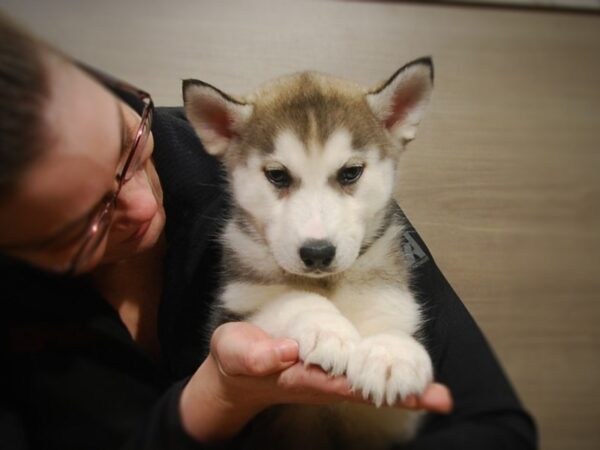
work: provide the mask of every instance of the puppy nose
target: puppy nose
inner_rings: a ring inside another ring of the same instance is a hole
[[[302,246],[299,251],[300,257],[308,269],[321,269],[329,266],[335,256],[336,250],[335,246],[329,240],[307,240]]]

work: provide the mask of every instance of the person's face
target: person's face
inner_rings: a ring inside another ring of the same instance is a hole
[[[47,136],[40,156],[28,167],[11,196],[0,205],[0,247],[10,249],[4,252],[45,269],[56,270],[67,267],[79,250],[90,223],[90,215],[117,187],[116,175],[120,164],[131,149],[131,144],[140,123],[140,116],[87,74],[71,64],[52,58],[48,65],[50,96],[45,112]],[[117,261],[137,254],[154,246],[159,238],[165,224],[165,213],[162,204],[162,189],[151,157],[154,144],[151,133],[145,146],[137,150],[143,157],[132,178],[123,185],[117,200],[108,233],[89,259],[76,271],[85,272],[100,264]],[[46,245],[26,245],[46,241],[51,236]]]

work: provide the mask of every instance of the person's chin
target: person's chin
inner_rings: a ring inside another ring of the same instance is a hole
[[[102,261],[104,263],[112,263],[128,259],[153,248],[157,243],[163,231],[165,223],[165,217],[164,210],[160,209],[154,216],[147,225],[143,224],[140,226],[141,230],[137,230],[128,236],[118,241],[114,244],[109,246]]]

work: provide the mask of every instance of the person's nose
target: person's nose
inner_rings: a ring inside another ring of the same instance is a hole
[[[143,223],[152,218],[156,212],[159,206],[147,173],[146,170],[140,170],[134,174],[134,176],[123,185],[117,198],[114,222],[116,226],[128,227],[133,223]]]

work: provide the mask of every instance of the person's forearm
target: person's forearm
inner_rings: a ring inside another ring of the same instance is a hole
[[[246,405],[241,402],[234,404],[224,398],[219,385],[218,367],[214,359],[210,355],[196,372],[182,393],[180,401],[180,411],[182,424],[187,433],[199,442],[208,443],[222,442],[232,438],[259,412],[260,408]]]

